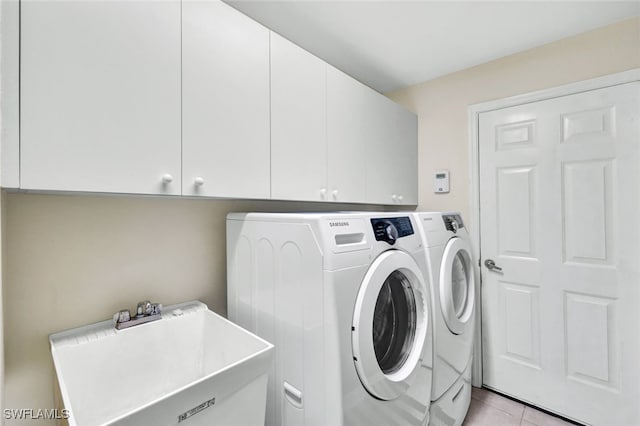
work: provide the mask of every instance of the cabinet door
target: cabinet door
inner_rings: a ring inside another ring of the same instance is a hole
[[[326,122],[326,69],[323,61],[276,34],[271,32],[271,130],[272,198],[296,200],[326,200],[327,166]]]
[[[344,202],[366,202],[366,162],[367,124],[367,93],[373,90],[333,67],[327,66],[327,137],[328,159],[328,180],[329,200]]]
[[[412,205],[417,204],[417,186],[418,182],[417,171],[417,116],[389,99],[377,93],[370,94],[368,118],[370,124],[367,149],[367,201],[371,203]]]
[[[397,202],[396,185],[394,181],[399,170],[399,165],[395,148],[396,126],[396,105],[389,99],[378,93],[372,91],[368,96],[367,109],[367,139],[366,156],[367,160],[366,171],[366,195],[368,203],[379,204],[393,204]]]
[[[26,1],[21,4],[21,188],[32,189],[160,194],[180,194],[180,2],[176,0],[127,2],[114,0],[94,1]]]
[[[395,178],[397,201],[398,204],[412,205],[418,205],[418,124],[416,115],[396,104],[396,130],[397,138],[396,147],[397,171]]]
[[[224,3],[217,1],[184,0],[182,5],[183,29],[183,194],[248,198],[270,198],[269,78],[269,30]]]

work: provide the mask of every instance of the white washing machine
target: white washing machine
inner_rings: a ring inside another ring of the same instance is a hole
[[[460,215],[456,213],[414,213],[418,228],[423,238],[430,274],[427,281],[433,283],[432,288],[434,335],[434,368],[430,425],[461,425],[469,407],[471,395],[471,372],[475,327],[475,273],[469,237]]]
[[[433,347],[430,292],[425,278],[426,260],[422,240],[416,229],[415,218],[410,214],[380,213],[290,214],[247,213],[227,215],[228,314],[231,320],[275,344],[275,362],[270,374],[266,424],[271,425],[427,425],[431,393]]]

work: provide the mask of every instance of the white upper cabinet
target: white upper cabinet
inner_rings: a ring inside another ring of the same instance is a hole
[[[418,203],[417,178],[417,118],[415,114],[405,110],[386,97],[371,91],[367,104],[370,123],[367,150],[367,174],[366,191],[368,203],[414,205]]]
[[[269,45],[269,30],[222,2],[210,1],[182,0],[183,33],[182,79],[183,137],[182,142],[183,178],[183,195],[195,195],[246,198],[270,198]]]
[[[159,194],[180,194],[181,156],[180,101],[181,34],[180,2],[176,0],[131,2],[127,1],[28,1],[21,1],[20,162],[20,188],[30,189]]]
[[[319,201],[328,199],[327,178],[326,111],[326,63],[282,37],[272,32],[271,39],[271,197],[277,199]]]
[[[331,66],[327,66],[327,132],[328,166],[328,197],[329,201],[348,202],[366,202],[366,155],[368,128],[370,124],[368,120],[367,109],[368,95],[372,90],[356,80]]]
[[[14,19],[20,24],[20,140],[3,140],[3,150],[13,162],[2,166],[12,185],[21,189],[195,196],[383,204],[417,205],[417,116],[219,0],[99,1],[48,1],[22,0]]]

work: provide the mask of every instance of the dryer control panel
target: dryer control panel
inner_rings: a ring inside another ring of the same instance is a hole
[[[464,225],[461,216],[458,214],[443,214],[442,216],[445,226],[445,228],[449,231],[456,233],[459,229],[464,227]]]
[[[377,241],[384,241],[392,245],[396,243],[396,239],[415,234],[409,217],[396,217],[394,218],[372,218],[371,223],[373,227],[374,234]]]

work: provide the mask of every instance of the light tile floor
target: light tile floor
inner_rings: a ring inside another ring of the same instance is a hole
[[[462,426],[573,426],[574,424],[530,407],[521,403],[502,396],[494,392],[485,389],[472,388],[472,396],[470,406],[468,412]]]

